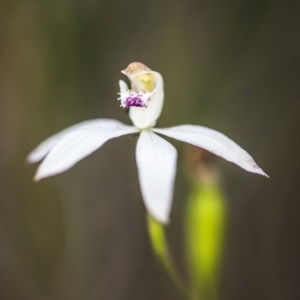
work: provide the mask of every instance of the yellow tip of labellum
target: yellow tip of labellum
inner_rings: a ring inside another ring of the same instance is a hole
[[[152,70],[145,65],[139,62],[134,62],[130,64],[129,64],[125,70],[121,71],[123,74],[128,75],[130,76],[143,71],[150,71]]]

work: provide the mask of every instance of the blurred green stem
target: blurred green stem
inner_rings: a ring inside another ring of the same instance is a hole
[[[169,278],[183,298],[184,299],[188,299],[187,290],[172,259],[170,253],[167,243],[164,226],[159,222],[149,215],[148,214],[147,219],[148,231],[153,250],[163,267]]]
[[[191,284],[192,299],[206,299],[217,300],[217,285],[224,235],[224,231],[226,210],[224,197],[217,182],[202,182],[201,184],[197,184],[192,188],[192,192],[187,206],[186,223],[186,239],[187,255]]]

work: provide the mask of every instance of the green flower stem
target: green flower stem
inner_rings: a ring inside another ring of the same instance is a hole
[[[147,219],[148,231],[153,250],[163,267],[169,278],[184,299],[188,299],[188,295],[187,290],[172,259],[169,250],[165,234],[165,230],[163,225],[148,214]]]

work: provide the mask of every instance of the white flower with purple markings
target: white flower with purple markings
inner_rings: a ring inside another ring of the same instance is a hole
[[[139,134],[136,150],[136,160],[141,190],[145,205],[149,213],[162,223],[168,223],[172,202],[177,161],[177,151],[172,145],[157,134],[164,135],[200,147],[236,164],[247,171],[267,176],[257,165],[250,155],[238,145],[220,132],[206,127],[195,125],[181,125],[163,129],[155,128],[156,122],[160,115],[163,107],[164,97],[163,78],[159,73],[151,70],[143,64],[135,62],[129,65],[123,72],[128,77],[131,83],[131,90],[124,81],[120,80],[120,99],[122,107],[129,107],[129,116],[134,126],[128,126],[116,120],[108,119],[98,119],[86,121],[70,127],[48,138],[29,154],[27,161],[32,164],[43,159],[35,175],[36,180],[59,174],[69,169],[78,162],[98,149],[108,140],[127,134]]]

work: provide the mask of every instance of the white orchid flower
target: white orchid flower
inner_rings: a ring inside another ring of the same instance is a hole
[[[220,132],[206,127],[194,125],[183,125],[162,129],[154,128],[155,124],[161,113],[164,99],[163,77],[157,72],[151,70],[142,63],[133,62],[123,72],[131,82],[131,90],[123,80],[119,81],[121,107],[130,107],[129,116],[134,126],[129,126],[113,119],[98,119],[86,121],[70,127],[48,138],[29,154],[27,161],[31,163],[37,162],[45,158],[39,167],[35,176],[35,181],[67,171],[78,162],[98,149],[108,140],[127,134],[139,134],[136,150],[136,159],[142,195],[148,212],[155,218],[164,224],[168,222],[171,208],[176,170],[177,151],[172,145],[157,134],[164,135],[200,147],[236,164],[247,171],[267,176],[257,165],[249,154],[234,142]]]

